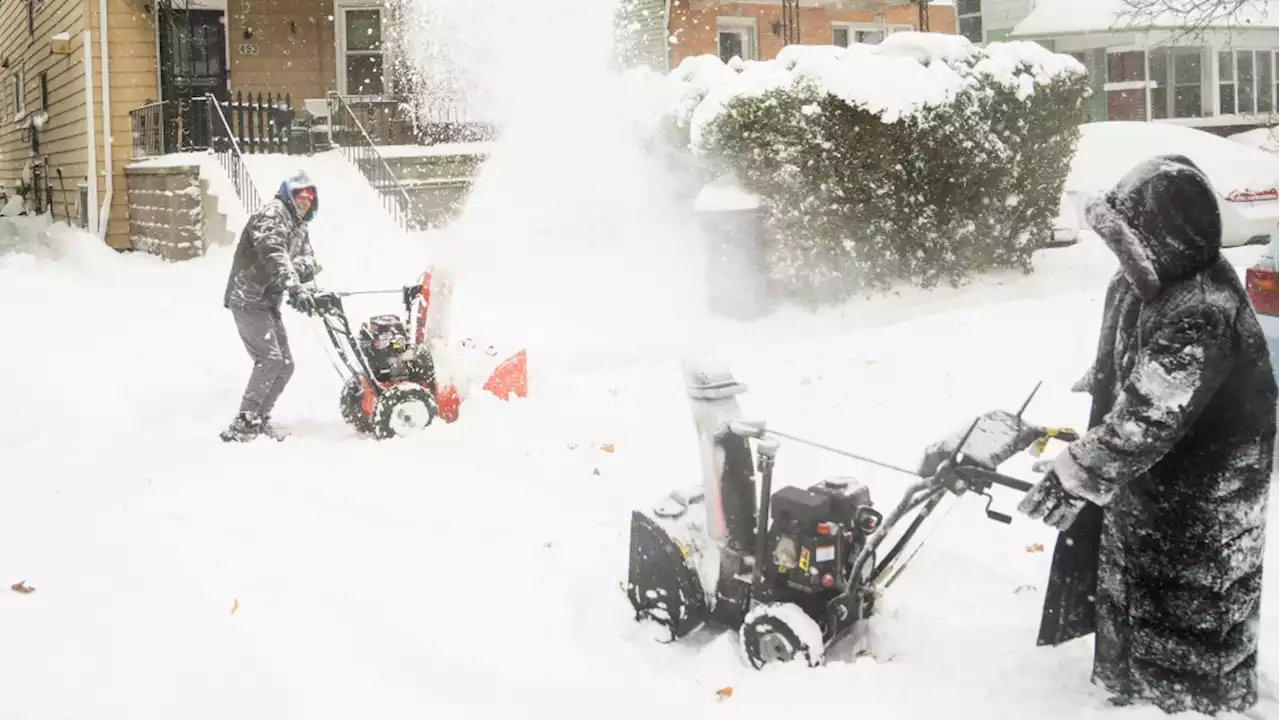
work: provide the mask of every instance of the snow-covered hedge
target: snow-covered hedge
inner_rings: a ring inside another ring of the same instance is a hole
[[[902,31],[875,46],[789,46],[773,61],[723,64],[715,55],[688,58],[666,78],[666,110],[710,174],[734,170],[747,188],[761,196],[766,210],[773,278],[787,294],[815,301],[840,299],[863,288],[882,288],[899,279],[925,286],[957,282],[975,272],[998,267],[1028,268],[1035,240],[1051,233],[1088,93],[1086,69],[1074,59],[1029,42],[993,43],[982,50],[960,36]]]

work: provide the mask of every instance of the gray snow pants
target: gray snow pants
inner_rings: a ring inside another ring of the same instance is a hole
[[[243,343],[254,363],[248,382],[243,394],[240,409],[241,413],[253,413],[263,417],[269,416],[277,400],[293,374],[294,364],[279,307],[264,310],[248,309],[232,306],[230,310]]]

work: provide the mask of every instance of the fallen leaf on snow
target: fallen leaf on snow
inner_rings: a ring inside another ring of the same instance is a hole
[[[718,696],[718,699],[722,701],[732,696],[733,692],[733,687],[725,687],[716,691],[716,695]]]
[[[1044,548],[1043,544],[1036,543],[1026,547],[1026,552],[1030,553],[1034,553],[1043,552],[1045,548]]]
[[[237,612],[239,607],[238,598],[233,599],[233,606],[231,610],[231,614],[233,615]]]
[[[606,453],[614,453],[615,449],[615,445],[612,443],[603,443],[598,446],[600,450]]]
[[[11,586],[12,590],[21,594],[31,594],[36,589],[25,584],[25,581],[21,581]]]

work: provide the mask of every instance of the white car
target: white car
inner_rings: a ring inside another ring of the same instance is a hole
[[[1089,229],[1083,210],[1089,199],[1110,189],[1129,170],[1143,160],[1159,154],[1182,154],[1205,171],[1218,196],[1223,223],[1222,243],[1226,247],[1268,243],[1280,223],[1280,171],[1274,154],[1193,128],[1157,122],[1109,122],[1084,124],[1064,190],[1054,234],[1055,244],[1079,241],[1081,231]]]

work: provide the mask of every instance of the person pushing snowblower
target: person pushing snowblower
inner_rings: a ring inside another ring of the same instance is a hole
[[[1154,705],[1167,713],[1248,712],[1258,701],[1259,612],[1262,600],[1267,512],[1275,455],[1277,387],[1269,365],[1264,335],[1233,266],[1221,253],[1222,222],[1210,180],[1196,164],[1182,155],[1160,155],[1139,163],[1086,209],[1090,224],[1120,263],[1107,289],[1094,366],[1076,387],[1093,396],[1089,430],[1054,459],[1052,471],[1024,498],[1019,510],[1060,530],[1049,575],[1038,644],[1054,646],[1094,633],[1093,682],[1112,693],[1111,703]]]
[[[293,374],[294,364],[280,308],[286,295],[291,307],[305,315],[315,312],[317,291],[305,286],[323,269],[316,261],[309,239],[308,226],[318,211],[318,189],[305,172],[297,170],[282,182],[275,197],[250,216],[239,238],[225,289],[223,303],[230,312],[253,365],[236,417],[219,436],[226,442],[251,440],[262,435],[281,441],[286,436],[274,428],[270,420],[272,410]]]

